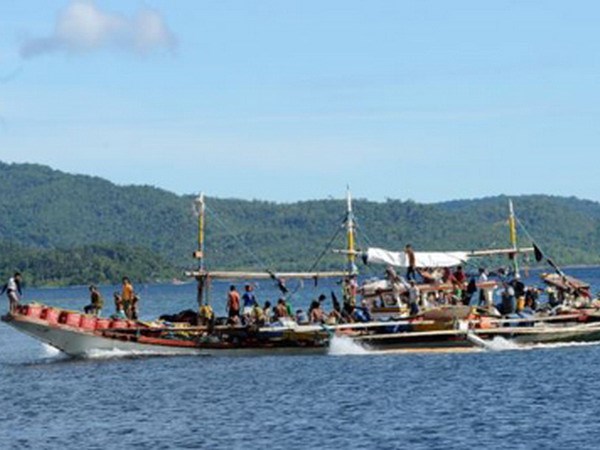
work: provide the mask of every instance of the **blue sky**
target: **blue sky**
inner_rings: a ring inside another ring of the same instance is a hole
[[[343,196],[348,183],[356,196],[376,200],[399,198],[427,202],[502,194],[542,193],[600,200],[600,46],[600,3],[589,1],[311,1],[200,1],[38,1],[0,2],[0,161],[42,163],[68,172],[98,175],[120,184],[150,184],[183,194],[204,190],[208,195],[286,201]]]

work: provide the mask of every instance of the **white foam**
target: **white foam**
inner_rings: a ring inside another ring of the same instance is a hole
[[[329,355],[337,356],[350,355],[365,355],[371,353],[369,348],[356,342],[350,338],[346,336],[336,336],[334,335],[330,341],[329,346]]]
[[[514,342],[499,336],[495,336],[491,341],[486,341],[486,349],[493,351],[502,351],[521,350],[525,349],[524,347],[519,345]]]
[[[161,351],[162,350],[132,350],[110,349],[111,350],[103,349],[93,349],[85,352],[85,358],[90,359],[111,359],[126,358],[152,356],[164,356],[187,355],[191,353],[187,350],[183,350],[179,352],[173,349]]]
[[[522,351],[527,351],[541,349],[553,349],[577,347],[585,347],[589,346],[600,345],[600,342],[571,342],[549,343],[522,344],[518,344],[513,341],[508,340],[502,337],[497,336],[492,340],[487,342],[486,350],[495,351],[513,351],[517,350]]]
[[[63,355],[61,351],[56,348],[44,343],[41,343],[42,347],[43,355],[46,357],[50,358],[54,358]]]
[[[561,348],[580,347],[595,346],[600,345],[600,342],[572,342],[550,343],[546,343],[534,344],[529,347],[535,349],[550,349]]]

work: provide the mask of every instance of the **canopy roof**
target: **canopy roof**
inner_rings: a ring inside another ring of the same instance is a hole
[[[518,248],[496,249],[472,251],[425,252],[414,252],[415,256],[415,266],[418,268],[427,268],[450,267],[460,265],[466,263],[469,258],[499,255],[507,255],[532,252],[533,248],[528,247],[524,248]],[[390,265],[396,267],[408,267],[408,255],[403,251],[390,251],[379,248],[369,248],[363,255],[368,263]]]
[[[459,251],[453,252],[415,252],[415,265],[419,268],[447,267],[456,266],[465,263],[469,256],[469,252]],[[396,252],[386,250],[378,248],[369,248],[366,253],[366,257],[367,263],[382,264],[398,267],[408,267],[408,256],[404,251]]]

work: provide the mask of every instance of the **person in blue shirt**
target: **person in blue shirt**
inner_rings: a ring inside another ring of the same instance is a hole
[[[245,291],[242,297],[243,304],[243,308],[244,315],[252,313],[252,309],[255,305],[259,305],[254,294],[252,285],[246,283],[245,287]]]

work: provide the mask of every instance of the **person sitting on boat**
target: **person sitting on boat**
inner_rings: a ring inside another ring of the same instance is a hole
[[[284,299],[284,304],[286,308],[287,313],[287,317],[293,317],[293,307],[291,303],[291,301]]]
[[[250,324],[260,327],[264,326],[267,323],[263,308],[261,308],[259,304],[255,303],[253,306],[249,315],[250,320]]]
[[[103,307],[104,301],[98,289],[95,285],[89,285],[90,297],[90,304],[84,307],[84,312],[87,314],[91,314],[97,316],[99,316]]]
[[[270,302],[271,301],[265,301],[263,308],[263,313],[265,317],[265,323],[271,323],[272,319],[272,313],[273,315],[272,306]]]
[[[134,288],[129,278],[124,276],[122,279],[122,285],[121,300],[124,312],[128,318],[131,318],[131,313],[132,315],[131,309],[134,297]]]
[[[466,284],[467,278],[466,274],[463,269],[463,268],[460,264],[453,273],[454,283],[458,285],[462,288],[464,288],[465,282]]]
[[[533,311],[537,311],[538,307],[539,292],[541,292],[535,287],[529,287],[528,289],[527,287],[525,294],[525,298],[526,306],[530,307]]]
[[[245,284],[245,291],[242,297],[243,305],[243,315],[247,315],[251,314],[253,307],[258,304],[254,293],[253,292],[253,287],[249,284]]]
[[[371,311],[367,302],[364,298],[361,302],[361,306],[357,306],[354,311],[353,317],[356,322],[363,323],[372,321]]]
[[[500,311],[502,315],[508,315],[515,314],[517,309],[515,293],[513,286],[508,283],[504,283],[504,290],[501,295],[502,301]]]
[[[240,309],[240,296],[235,286],[231,284],[229,291],[227,301],[228,318],[239,317]]]
[[[310,307],[309,312],[309,317],[310,323],[316,324],[320,324],[325,322],[326,318],[326,314],[321,307],[321,304],[317,301],[313,301]]]
[[[573,306],[576,308],[584,308],[589,306],[591,299],[588,291],[582,288],[576,288],[574,291],[574,295]]]
[[[420,275],[424,283],[429,284],[434,284],[439,283],[441,277],[441,273],[432,269],[426,268],[422,268],[424,269],[416,269],[418,274]]]
[[[278,301],[276,306],[274,310],[274,319],[275,321],[289,317],[289,316],[286,304],[285,299],[281,298]]]
[[[198,319],[199,325],[203,326],[207,326],[214,322],[215,317],[213,309],[209,304],[204,304],[199,308]]]
[[[9,311],[12,313],[16,312],[20,301],[20,297],[23,295],[21,286],[22,280],[22,276],[20,272],[15,272],[14,274],[2,288],[0,295],[4,294],[6,292],[9,302]]]
[[[125,313],[122,300],[120,295],[119,292],[114,292],[113,296],[115,307],[115,314],[111,318],[127,319],[127,317]]]
[[[442,277],[441,279],[443,283],[447,283],[454,284],[455,282],[452,271],[450,267],[444,267]]]
[[[438,306],[439,301],[438,294],[435,292],[429,292],[426,296],[423,302],[423,306],[425,309],[434,307]]]
[[[304,325],[309,323],[309,319],[306,313],[303,309],[298,309],[296,312],[295,317],[295,321],[300,325]]]

